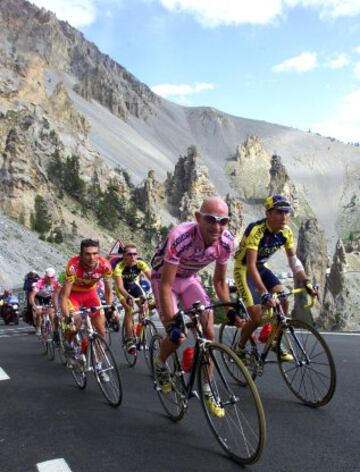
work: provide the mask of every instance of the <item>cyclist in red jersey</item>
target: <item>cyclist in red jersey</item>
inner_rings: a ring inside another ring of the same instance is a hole
[[[72,258],[67,263],[61,300],[61,309],[64,317],[69,317],[70,312],[79,310],[81,306],[87,308],[102,305],[96,289],[98,283],[100,279],[104,279],[105,289],[105,299],[107,304],[112,304],[112,290],[111,283],[112,271],[110,263],[99,254],[99,241],[91,239],[85,239],[81,241],[80,251],[80,255]],[[105,315],[102,309],[91,314],[91,320],[94,327],[99,334],[103,337],[105,336]],[[75,319],[76,326],[79,327],[80,323],[80,319]]]

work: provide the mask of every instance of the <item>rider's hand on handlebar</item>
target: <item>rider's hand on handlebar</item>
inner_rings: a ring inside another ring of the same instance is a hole
[[[245,321],[235,309],[230,309],[226,314],[226,315],[228,319],[228,323],[230,326],[234,326],[241,327],[244,323]]]
[[[276,302],[271,293],[267,292],[264,292],[261,296],[261,305],[265,306],[269,308],[273,308],[276,306]]]
[[[309,279],[305,279],[303,282],[304,286],[305,289],[309,296],[310,295],[312,297],[318,297],[318,287],[312,285],[312,284]]]
[[[129,296],[126,297],[126,303],[131,306],[135,305],[134,304],[134,300],[133,297],[129,295]]]
[[[175,316],[168,324],[167,322],[165,329],[169,338],[174,344],[179,344],[182,340],[186,339],[182,329],[181,324],[181,320]]]

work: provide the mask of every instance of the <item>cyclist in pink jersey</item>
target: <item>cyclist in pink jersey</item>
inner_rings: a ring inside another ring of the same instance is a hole
[[[41,335],[40,324],[41,324],[42,308],[43,305],[53,305],[49,310],[50,319],[54,322],[55,312],[58,307],[57,299],[53,296],[60,289],[60,285],[56,277],[56,272],[52,267],[45,270],[45,275],[38,280],[33,286],[32,290],[29,295],[29,302],[32,307],[34,324],[36,329],[36,333],[39,337]]]
[[[195,212],[196,222],[188,222],[180,224],[170,231],[166,240],[157,250],[151,262],[152,270],[152,287],[160,317],[166,329],[168,335],[161,344],[159,357],[155,362],[155,367],[161,388],[166,393],[170,391],[169,378],[166,362],[168,356],[178,348],[184,338],[180,330],[174,322],[174,317],[178,309],[177,303],[179,299],[184,309],[190,308],[196,300],[206,304],[210,302],[207,294],[201,283],[198,272],[209,264],[215,262],[213,281],[216,294],[221,301],[229,301],[230,297],[226,280],[227,264],[233,250],[234,239],[231,233],[226,229],[229,221],[228,207],[224,200],[219,197],[209,197],[204,200],[199,211]],[[202,314],[201,321],[205,336],[210,340],[214,340],[214,320],[212,312],[207,311]],[[216,416],[223,416],[223,409],[214,403],[212,410]]]

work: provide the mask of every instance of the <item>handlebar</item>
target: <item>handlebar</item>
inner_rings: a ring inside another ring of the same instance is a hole
[[[285,298],[291,295],[294,295],[302,293],[306,293],[310,298],[310,302],[304,305],[304,308],[310,308],[314,306],[316,302],[316,299],[318,299],[318,294],[314,296],[309,295],[306,290],[306,288],[295,288],[287,292],[279,294],[273,294],[273,297],[275,300],[279,298]],[[314,286],[314,289],[318,290],[319,286]]]
[[[107,305],[102,305],[85,308],[86,307],[81,307],[80,310],[76,311],[72,311],[70,312],[70,316],[83,315],[87,315],[91,313],[94,313],[102,309],[104,309],[112,307],[112,305],[110,304],[105,304]]]

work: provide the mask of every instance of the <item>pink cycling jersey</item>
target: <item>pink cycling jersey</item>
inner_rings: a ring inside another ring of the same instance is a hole
[[[219,239],[210,246],[206,247],[197,223],[190,222],[186,222],[180,224],[171,230],[167,239],[157,250],[153,258],[151,263],[153,271],[161,273],[164,261],[178,266],[176,277],[182,278],[186,278],[195,274],[212,262],[215,261],[220,264],[226,264],[233,250],[234,244],[234,239],[232,235],[229,231],[225,230]]]
[[[225,230],[219,239],[210,246],[206,247],[197,223],[189,222],[180,224],[170,231],[167,239],[157,250],[151,262],[152,268],[152,285],[158,311],[161,319],[163,319],[159,301],[159,296],[161,272],[165,262],[176,265],[177,269],[175,281],[172,288],[173,292],[173,307],[174,313],[177,309],[177,304],[176,297],[180,298],[182,305],[185,309],[190,307],[195,300],[205,304],[209,304],[209,299],[202,285],[198,272],[212,262],[222,264],[226,264],[231,255],[234,245],[234,239],[232,235],[229,231]]]
[[[37,296],[45,298],[51,297],[53,293],[56,288],[61,288],[61,286],[56,278],[51,279],[50,283],[47,282],[46,277],[41,277],[33,287],[33,289],[35,292]]]

